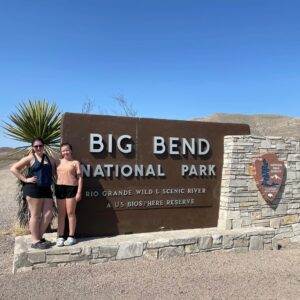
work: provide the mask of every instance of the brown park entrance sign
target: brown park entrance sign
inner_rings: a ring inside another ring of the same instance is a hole
[[[84,179],[83,196],[77,207],[77,236],[95,236],[194,228],[212,227],[217,226],[223,158],[223,138],[227,135],[245,135],[250,134],[249,126],[245,124],[212,123],[192,121],[178,121],[79,114],[66,113],[63,118],[62,127],[62,141],[71,143],[73,147],[73,156],[81,162]]]

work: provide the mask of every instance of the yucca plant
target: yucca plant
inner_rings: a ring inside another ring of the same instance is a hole
[[[9,117],[9,122],[4,122],[5,125],[2,127],[6,136],[14,140],[30,144],[24,146],[18,147],[17,150],[24,150],[31,151],[31,143],[33,139],[38,137],[43,139],[46,145],[45,151],[52,156],[58,149],[60,140],[61,112],[58,111],[58,107],[55,103],[49,104],[48,100],[38,100],[32,101],[30,100],[26,103],[21,103],[17,108],[17,113],[12,113]]]
[[[58,107],[55,103],[50,104],[47,100],[33,100],[35,101],[28,100],[28,103],[20,103],[17,107],[17,112],[12,114],[8,117],[9,121],[4,123],[2,127],[6,136],[14,140],[27,143],[27,145],[16,148],[16,152],[22,151],[26,154],[29,154],[32,148],[30,143],[36,138],[42,138],[46,145],[45,150],[47,154],[54,156],[57,154],[60,141],[60,130],[62,113],[58,111]],[[29,218],[27,204],[22,198],[21,183],[19,185],[16,199],[19,207],[18,214],[18,219],[21,226],[25,227],[28,223]]]

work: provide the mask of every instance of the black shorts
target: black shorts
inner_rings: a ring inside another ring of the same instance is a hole
[[[26,196],[28,196],[32,198],[48,198],[52,199],[52,192],[50,187],[41,187],[31,183],[25,183],[23,187],[23,199],[26,199]]]
[[[55,194],[57,199],[74,198],[76,196],[78,188],[78,186],[59,185],[55,185]]]

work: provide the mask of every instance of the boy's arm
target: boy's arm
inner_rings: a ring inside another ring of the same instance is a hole
[[[77,202],[81,200],[82,189],[83,185],[83,180],[81,172],[80,165],[79,161],[76,161],[76,167],[77,171],[76,169],[77,175],[76,173],[78,180],[78,188],[76,196],[76,200]]]

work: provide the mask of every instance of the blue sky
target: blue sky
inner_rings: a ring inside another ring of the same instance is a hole
[[[83,103],[89,98],[95,101],[94,113],[109,113],[120,110],[113,97],[123,95],[141,117],[187,120],[216,113],[279,114],[299,117],[300,81],[300,1],[236,0],[187,0],[181,1],[157,0],[85,0],[39,0],[13,1],[0,0],[0,102],[1,106],[0,121],[6,121],[9,114],[16,111],[18,103],[31,99],[47,99],[58,104],[62,112],[81,112]],[[0,133],[0,147],[16,145]]]

